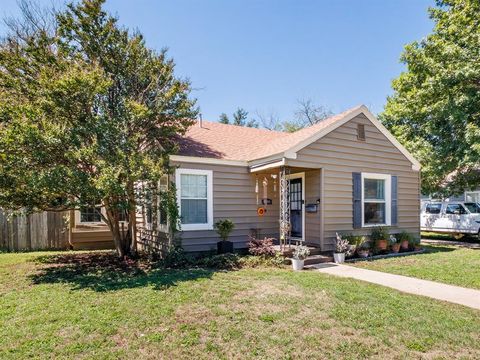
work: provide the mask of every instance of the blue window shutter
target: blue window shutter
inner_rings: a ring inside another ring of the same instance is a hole
[[[352,173],[353,179],[353,228],[362,228],[362,201],[361,187],[362,189],[361,182],[361,173]]]
[[[398,196],[398,181],[397,176],[392,176],[391,179],[391,224],[393,225],[397,225],[398,219],[398,213],[397,207],[398,200],[397,202]]]

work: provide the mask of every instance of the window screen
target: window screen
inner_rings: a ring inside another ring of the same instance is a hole
[[[386,224],[386,210],[385,187],[385,180],[381,179],[374,179],[364,178],[364,224]]]
[[[180,193],[181,197],[181,214],[182,224],[205,224],[208,222],[207,209],[208,202],[207,193],[207,175],[187,174],[181,174],[181,189]]]

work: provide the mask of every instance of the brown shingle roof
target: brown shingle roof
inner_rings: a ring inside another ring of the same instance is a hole
[[[185,136],[179,139],[179,150],[178,155],[198,157],[248,161],[259,159],[280,153],[286,151],[308,139],[329,126],[342,119],[350,113],[359,109],[359,106],[330,117],[316,124],[300,130],[293,133],[289,133],[224,124],[214,122],[202,121],[202,126],[200,127],[199,122],[190,127]]]

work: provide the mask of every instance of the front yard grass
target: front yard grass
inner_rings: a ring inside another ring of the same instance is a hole
[[[313,271],[295,272],[285,269],[245,269],[237,271],[218,271],[206,269],[168,270],[153,267],[146,263],[112,264],[110,253],[93,252],[89,253],[52,253],[0,254],[0,358],[139,358],[266,358],[270,359],[309,358],[355,359],[366,358],[392,359],[409,358],[480,358],[480,312],[463,307],[405,294],[386,288],[353,280],[332,277]]]
[[[384,259],[380,260],[359,262],[352,265],[364,268],[391,273],[403,275],[455,285],[470,288],[480,289],[480,249],[471,249],[463,247],[444,245],[425,245],[426,252],[422,254],[409,256]]]

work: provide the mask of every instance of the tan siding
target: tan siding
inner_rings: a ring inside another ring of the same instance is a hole
[[[305,204],[316,204],[317,200],[321,198],[320,170],[305,171],[305,193]],[[305,238],[306,242],[314,244],[320,245],[321,237],[321,224],[320,209],[318,206],[318,213],[305,213]]]
[[[109,249],[113,249],[115,248],[112,234],[109,230],[107,226],[103,226],[96,229],[84,229],[74,228],[72,232],[71,242],[71,246],[76,250],[86,250]]]
[[[236,248],[245,247],[248,237],[251,233],[251,229],[258,228],[261,236],[271,236],[278,237],[278,194],[273,193],[273,180],[269,174],[258,174],[259,188],[259,198],[263,197],[262,181],[265,175],[268,180],[268,197],[272,199],[273,205],[266,206],[267,212],[264,217],[258,217],[255,190],[255,175],[251,174],[247,167],[219,165],[186,163],[176,164],[180,168],[213,170],[213,210],[214,222],[220,219],[229,218],[235,223],[235,229],[230,238]],[[182,245],[187,251],[206,251],[216,249],[216,243],[220,240],[215,230],[201,230],[199,231],[181,231]]]
[[[332,250],[335,231],[353,231],[352,190],[352,172],[370,172],[385,173],[398,176],[398,226],[395,227],[395,231],[404,229],[415,234],[419,235],[419,213],[420,209],[419,176],[418,172],[412,170],[412,163],[397,149],[390,142],[365,116],[360,115],[340,127],[321,139],[299,151],[297,159],[290,162],[293,166],[302,166],[308,168],[322,168],[324,179],[324,196],[323,200],[324,216],[324,242],[322,246],[323,250]],[[358,141],[356,135],[357,123],[365,124],[366,141]],[[355,232],[366,234],[370,230],[364,229]]]

